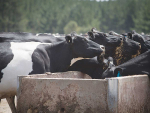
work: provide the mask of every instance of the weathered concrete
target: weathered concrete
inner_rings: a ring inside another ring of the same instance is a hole
[[[29,77],[24,77],[20,79],[20,83],[18,92],[17,96],[18,100],[17,109],[19,113],[99,113],[103,113],[107,112],[107,106],[106,102],[107,96],[107,82],[106,80],[102,80],[82,79],[74,79],[64,78],[60,79],[56,78],[50,78],[46,77],[42,77],[38,75],[38,77],[31,76]]]
[[[124,77],[110,78],[106,79],[108,80],[108,99],[107,97],[109,112],[112,113],[150,113],[150,81],[147,75],[137,75],[135,76],[128,76]]]
[[[150,113],[150,81],[147,75],[143,76],[143,75],[139,76],[134,76],[126,77],[118,79],[118,92],[119,90],[118,95],[118,113]]]
[[[69,72],[64,73],[56,73],[55,75],[51,74],[47,75],[35,75],[23,77],[19,77],[19,85],[17,95],[17,107],[18,113],[75,113],[150,113],[150,81],[147,75],[130,76],[126,77],[110,78],[102,80],[91,79],[80,79],[83,78],[87,78],[84,76],[77,76],[83,73]],[[69,74],[74,78],[68,78]],[[65,77],[65,74],[68,75],[66,78],[60,78]],[[57,77],[61,77],[59,78],[53,78],[53,76]],[[86,75],[88,78],[90,77]]]

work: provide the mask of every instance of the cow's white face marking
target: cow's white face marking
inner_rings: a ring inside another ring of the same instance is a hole
[[[0,84],[0,98],[4,95],[6,96],[8,94],[16,94],[17,86],[17,76],[20,75],[28,75],[32,70],[32,55],[34,51],[37,47],[37,46],[42,43],[38,42],[25,42],[21,43],[11,42],[11,49],[14,56],[13,58],[7,66],[7,67],[2,70],[3,76],[3,77]],[[44,44],[43,42],[42,44]]]

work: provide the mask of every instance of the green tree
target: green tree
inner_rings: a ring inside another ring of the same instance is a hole
[[[77,23],[75,21],[71,21],[67,24],[66,25],[64,28],[64,33],[67,34],[72,33],[70,32],[74,31],[78,32],[80,28],[79,28]]]
[[[18,20],[20,15],[17,9],[18,7],[17,0],[10,0],[12,1],[8,0],[0,0],[0,31],[18,31]]]
[[[134,24],[135,22],[135,26],[136,27],[132,28],[139,32],[150,33],[150,1],[148,0],[142,0],[144,1],[140,2],[140,6],[138,6],[138,10],[139,9],[136,13],[136,14],[133,18]]]

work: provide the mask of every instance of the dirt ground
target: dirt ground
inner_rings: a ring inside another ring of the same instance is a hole
[[[2,99],[0,105],[0,113],[11,113],[11,111],[7,102],[6,99]]]
[[[6,99],[1,99],[0,106],[0,113],[11,113],[11,111],[7,102]]]

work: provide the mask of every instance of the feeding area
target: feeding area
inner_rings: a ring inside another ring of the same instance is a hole
[[[123,77],[110,78],[106,79],[90,79],[89,76],[79,72],[65,72],[63,73],[47,74],[27,76],[18,76],[18,84],[19,86],[17,90],[17,111],[20,113],[121,113],[126,112],[133,113],[137,112],[142,113],[146,113],[150,112],[150,83],[149,79],[147,75],[139,75]],[[65,74],[65,78],[63,77]]]
[[[150,30],[150,0],[66,0],[43,0],[45,1],[37,0],[1,0],[0,3],[0,113],[83,113],[150,113]],[[9,105],[6,109],[5,105]],[[15,101],[15,96],[18,99]]]

